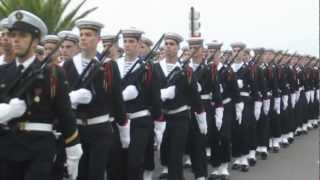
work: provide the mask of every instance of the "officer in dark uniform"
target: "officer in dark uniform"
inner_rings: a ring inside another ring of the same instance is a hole
[[[119,131],[121,143],[124,148],[128,148],[130,141],[130,127],[125,113],[120,84],[120,74],[115,61],[99,62],[96,56],[96,48],[100,38],[100,31],[103,25],[98,22],[85,20],[77,20],[76,25],[80,30],[80,45],[81,52],[75,56],[70,60],[66,61],[63,66],[68,81],[71,86],[71,91],[69,94],[73,108],[77,117],[77,123],[79,128],[84,154],[80,160],[79,169],[79,180],[104,180],[106,166],[110,159],[111,155],[111,149],[115,141],[115,128],[111,125],[114,120]],[[92,77],[92,80],[79,81],[80,77]],[[91,66],[84,76],[82,74],[89,64]],[[86,85],[81,82],[88,82]],[[93,71],[97,73],[92,75]]]
[[[154,66],[154,70],[160,76],[161,97],[163,104],[163,111],[167,122],[161,146],[161,164],[168,167],[168,180],[183,180],[183,175],[182,160],[185,149],[189,127],[190,113],[194,114],[198,123],[200,132],[206,133],[207,129],[206,124],[206,113],[205,113],[200,99],[200,95],[197,90],[197,85],[192,74],[192,69],[185,64],[181,65],[179,62],[177,55],[179,49],[179,45],[183,38],[179,35],[175,33],[166,33],[165,38],[165,50],[166,54],[165,59],[162,60]]]
[[[254,62],[259,59],[253,59],[250,54],[251,50],[249,48],[245,48],[244,53],[245,51],[244,58],[246,67],[247,66],[249,73],[249,79],[248,79],[250,95],[250,100],[248,104],[249,112],[250,112],[249,117],[249,130],[248,128],[249,134],[249,153],[247,157],[250,166],[254,166],[256,163],[256,151],[255,151],[257,147],[257,122],[255,116],[256,107],[255,109],[255,107],[257,103],[259,104],[257,108],[259,108],[259,112],[256,112],[260,114],[256,116],[260,116],[261,112],[261,92],[259,88],[258,81],[256,77],[257,76],[256,67],[256,63],[258,62]]]
[[[158,148],[160,147],[160,144],[156,144],[156,137],[155,131],[150,131],[149,130],[150,134],[148,137],[148,141],[146,149],[144,155],[145,153],[143,179],[144,180],[152,180],[153,171],[155,167],[154,155],[155,147]],[[140,52],[140,57],[143,58],[147,56],[150,52],[153,45],[153,43],[150,39],[145,36],[142,35],[141,40],[141,45],[139,50]],[[164,126],[166,124],[163,124],[163,128]],[[161,143],[162,142],[157,142],[157,143]],[[158,123],[158,124],[160,123],[156,122],[154,123]]]
[[[228,179],[230,175],[228,169],[228,164],[231,159],[231,124],[235,118],[234,104],[232,100],[239,101],[239,97],[233,96],[239,91],[236,83],[235,74],[229,66],[224,66],[221,61],[221,51],[222,43],[217,41],[213,41],[207,44],[208,48],[208,58],[212,56],[212,61],[208,59],[210,68],[210,74],[213,84],[217,84],[213,87],[216,87],[215,92],[212,100],[214,104],[214,109],[213,113],[214,117],[213,125],[209,125],[209,142],[211,149],[211,154],[210,163],[216,170],[212,171],[209,176],[209,180],[220,179]]]
[[[268,155],[269,138],[270,134],[270,120],[269,116],[270,108],[270,100],[272,96],[272,93],[269,87],[268,80],[269,75],[267,67],[268,67],[268,62],[270,61],[270,57],[269,49],[267,49],[263,51],[265,52],[261,55],[261,63],[256,65],[258,65],[257,70],[257,75],[256,75],[258,83],[258,89],[261,93],[261,100],[256,100],[254,109],[255,118],[257,121],[257,145],[256,154],[260,156],[262,160],[263,159],[266,159]]]
[[[136,29],[127,29],[122,31],[125,56],[116,60],[120,72],[121,78],[122,95],[125,102],[128,118],[131,123],[131,142],[127,154],[127,159],[126,163],[127,171],[127,179],[134,180],[132,179],[143,180],[143,173],[145,154],[150,138],[154,138],[153,132],[155,128],[156,141],[158,145],[162,140],[162,135],[165,128],[165,124],[164,117],[161,111],[160,86],[158,74],[154,72],[153,63],[148,64],[144,64],[144,59],[139,57],[141,42],[140,38],[143,32]]]
[[[231,66],[231,67],[235,73],[238,87],[240,91],[240,102],[235,104],[236,114],[236,118],[232,126],[232,155],[235,159],[232,168],[235,169],[239,169],[244,172],[246,172],[249,170],[249,166],[247,156],[249,153],[249,134],[248,129],[250,121],[252,110],[249,105],[251,101],[250,96],[250,89],[249,85],[250,79],[250,74],[248,69],[243,61],[244,48],[247,46],[244,43],[238,42],[236,43],[232,43],[231,46],[233,50],[235,61]],[[238,56],[236,58],[235,56],[238,52]]]
[[[210,72],[206,66],[203,51],[203,38],[189,38],[188,42],[191,52],[196,51],[191,60],[189,64],[193,71],[193,76],[197,83],[198,92],[200,93],[200,96],[206,110],[207,120],[205,123],[204,121],[204,126],[207,126],[208,121],[213,121],[213,113],[213,108],[211,104],[212,96],[218,97],[220,95],[216,95],[217,85],[214,89],[212,86]],[[207,134],[207,130],[201,128],[203,122],[197,120],[193,114],[191,117],[192,118],[189,122],[189,130],[186,151],[188,155],[187,158],[191,157],[190,159],[192,170],[197,180],[204,180],[207,176],[207,161],[206,156]],[[209,123],[213,126],[213,122]]]
[[[28,11],[18,10],[11,13],[8,17],[10,35],[12,39],[14,53],[17,55],[16,59],[11,63],[0,68],[0,74],[2,74],[0,79],[1,85],[0,93],[1,97],[0,111],[1,131],[0,135],[1,163],[5,163],[5,174],[0,175],[2,179],[18,180],[22,179],[27,180],[34,180],[51,179],[51,173],[56,145],[56,140],[53,131],[53,122],[55,118],[59,119],[59,123],[62,128],[62,135],[66,149],[68,171],[71,178],[75,179],[78,174],[78,166],[79,160],[82,154],[82,149],[79,143],[79,134],[76,126],[74,113],[72,112],[69,97],[67,93],[67,85],[64,76],[59,67],[53,64],[47,66],[36,78],[27,90],[17,97],[16,89],[6,89],[18,77],[22,74],[24,77],[18,82],[16,88],[23,88],[27,80],[24,75],[30,75],[31,72],[39,70],[41,64],[36,58],[34,52],[38,44],[47,32],[47,28],[41,19]]]

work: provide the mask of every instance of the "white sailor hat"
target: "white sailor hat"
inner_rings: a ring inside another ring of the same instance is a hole
[[[197,37],[193,37],[187,40],[190,47],[191,46],[203,46],[203,40],[204,42],[203,38]]]
[[[49,43],[58,44],[60,40],[60,38],[56,35],[46,35],[43,39],[42,43],[44,44]]]
[[[243,49],[246,48],[246,44],[242,42],[233,42],[235,43],[231,43],[231,45],[230,45],[232,49],[237,48]]]
[[[74,43],[78,43],[79,41],[79,35],[75,34],[74,32],[65,30],[66,31],[61,31],[58,33],[58,37],[62,39],[68,40],[74,42]]]
[[[147,46],[151,47],[153,44],[153,42],[148,38],[144,36],[142,36],[141,39],[141,41],[147,45]]]
[[[79,28],[80,29],[92,29],[98,32],[99,35],[101,31],[101,30],[104,26],[103,24],[96,21],[81,19],[79,21],[78,19],[75,23],[75,26]]]
[[[170,32],[169,32],[165,34],[165,39],[171,39],[177,42],[178,44],[183,41],[183,37],[180,35],[176,33]]]
[[[17,10],[13,12],[8,16],[9,27],[9,31],[16,30],[27,32],[31,33],[34,37],[40,38],[40,39],[44,37],[48,32],[47,26],[45,24],[39,17],[27,11],[23,10]]]
[[[125,29],[121,31],[124,38],[136,38],[140,39],[142,35],[144,32],[139,30],[135,28],[128,28],[130,29]]]
[[[107,35],[103,35],[102,34],[101,39],[103,43],[107,43],[110,42],[111,43],[116,39],[116,35],[112,35],[108,34]]]
[[[213,40],[213,41],[206,44],[208,49],[221,49],[221,48],[223,44],[222,42],[218,42],[217,40]]]
[[[9,27],[9,23],[8,18],[3,18],[0,22],[0,31],[5,32],[7,32]]]

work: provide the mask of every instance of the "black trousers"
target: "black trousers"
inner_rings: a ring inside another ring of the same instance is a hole
[[[104,180],[105,176],[105,172],[107,164],[112,156],[111,151],[114,141],[114,131],[111,123],[102,123],[104,124],[92,125],[85,127],[79,127],[83,152],[82,156],[79,163],[79,169],[78,176],[77,180],[93,180],[91,179],[100,180]],[[94,136],[90,135],[94,134]]]
[[[107,170],[107,179],[110,180],[126,180],[127,178],[127,166],[126,162],[127,162],[128,149],[123,149],[121,144],[119,132],[117,127],[115,123],[114,122],[113,126],[115,130],[114,136],[115,140],[115,142],[111,148],[111,152],[112,156],[110,158],[110,163],[108,163]]]
[[[66,154],[65,149],[64,140],[62,137],[59,137],[58,141],[57,139],[57,149],[54,163],[53,168],[52,177],[53,175],[53,180],[63,180],[63,178],[67,176],[67,167],[65,166],[66,160]]]
[[[221,165],[222,163],[226,163],[230,162],[231,158],[231,133],[230,135],[231,129],[231,122],[233,122],[235,118],[235,112],[234,103],[230,102],[224,105],[223,120],[222,126],[219,132],[215,124],[215,118],[213,124],[212,131],[212,135],[210,143],[211,150],[211,154],[210,163],[213,167],[217,167]]]
[[[192,164],[192,170],[195,176],[195,178],[202,177],[206,177],[207,175],[207,170],[206,149],[206,145],[207,139],[206,135],[201,134],[198,126],[196,118],[194,114],[192,114],[191,117],[191,121],[189,121],[189,129],[187,141],[187,152],[190,156]]]
[[[112,155],[110,164],[108,168],[108,180],[143,180],[143,172],[145,168],[145,160],[146,152],[149,148],[154,148],[149,146],[150,138],[153,138],[153,122],[150,117],[144,117],[131,120],[130,139],[130,145],[128,149],[122,149],[121,146],[120,137],[118,136],[116,137],[117,141],[112,149]]]
[[[154,151],[155,151],[154,142],[155,144],[154,138],[155,134],[153,130],[154,128],[154,124],[152,124],[152,126],[150,130],[148,135],[147,144],[145,149],[144,166],[143,164],[144,170],[153,171],[155,168]]]
[[[131,121],[131,127],[130,131],[131,139],[130,145],[128,151],[128,180],[143,180],[143,175],[145,156],[146,148],[147,150],[148,141],[151,137],[153,130],[153,122],[150,117],[142,117],[144,118],[139,118],[132,120]]]
[[[164,133],[163,138],[162,144],[160,150],[160,157],[162,165],[167,166],[168,168],[168,180],[182,180],[183,174],[183,169],[182,165],[183,155],[185,151],[186,144],[188,132],[188,128],[190,119],[189,111],[185,111],[180,113],[172,115],[166,115],[165,117],[167,121],[166,129]]]
[[[22,149],[24,146],[16,144],[15,145],[11,144],[12,150],[12,157],[17,156],[20,154],[26,154],[20,159],[14,159],[3,157],[0,158],[0,180],[41,180],[46,179],[51,180],[52,178],[53,163],[54,155],[56,150],[55,141],[56,140],[53,135],[48,135],[39,139],[34,143],[38,145],[38,147],[34,147],[30,149]]]
[[[249,140],[249,150],[256,150],[257,146],[257,134],[256,127],[257,129],[257,124],[256,120],[254,116],[254,102],[251,98],[248,103],[248,109],[249,113],[248,118],[248,130],[249,136],[248,134]]]
[[[261,113],[260,118],[257,123],[257,145],[260,146],[264,146],[268,147],[269,145],[270,125],[270,121],[269,114],[266,115],[262,109]]]
[[[242,115],[242,122],[240,125],[236,119],[235,119],[232,126],[232,156],[236,158],[240,157],[249,153],[249,144],[250,146],[249,132],[250,112],[251,114],[250,109],[248,105],[249,102],[250,104],[250,100],[248,97],[244,97],[244,109]]]
[[[279,113],[278,115],[274,109],[274,98],[272,98],[270,102],[270,109],[269,113],[270,119],[270,137],[274,138],[278,138],[280,137],[282,133],[281,132],[281,128],[280,115]],[[287,128],[288,124],[287,121],[285,125]]]

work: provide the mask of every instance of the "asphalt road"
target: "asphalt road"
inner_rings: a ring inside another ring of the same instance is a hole
[[[258,160],[258,161],[255,167],[250,168],[250,171],[246,173],[230,170],[231,175],[229,180],[320,180],[319,175],[319,129],[310,131],[307,135],[296,137],[294,143],[285,149],[281,149],[278,154],[271,154],[267,160]],[[194,180],[193,174],[189,170],[185,170],[184,173],[186,180]],[[160,172],[159,165],[157,163],[157,169],[154,175],[154,180],[157,180]],[[211,169],[209,165],[209,173]]]

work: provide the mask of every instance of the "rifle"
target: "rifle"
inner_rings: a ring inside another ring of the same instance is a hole
[[[128,78],[131,73],[135,68],[138,64],[142,64],[140,68],[137,71],[137,75],[141,74],[142,73],[146,70],[146,66],[152,64],[153,60],[152,56],[154,53],[160,46],[165,36],[165,34],[163,34],[151,50],[142,60],[142,58],[135,62],[134,66],[133,64],[132,66],[124,77],[123,80]]]
[[[281,49],[280,51],[278,51],[270,62],[270,64],[274,64],[274,62],[278,56],[282,54],[282,53]]]
[[[296,52],[287,59],[289,59],[287,63],[289,66],[292,60],[297,54],[297,52]]]
[[[288,51],[287,49],[283,54],[282,52],[282,55],[279,59],[277,63],[278,66],[286,55]]]
[[[117,34],[115,38],[112,40],[111,45],[106,48],[102,53],[95,68],[91,68],[91,66],[94,64],[94,60],[91,60],[90,62],[80,75],[78,79],[75,83],[72,84],[71,89],[72,90],[78,89],[82,87],[85,87],[90,83],[97,73],[103,64],[102,60],[110,54],[110,50],[113,44],[117,42],[122,31],[120,30]],[[91,72],[88,71],[91,70]]]
[[[184,71],[186,67],[189,63],[192,57],[197,53],[200,48],[196,48],[198,49],[195,49],[191,55],[184,61],[181,68],[177,68],[177,67],[171,71],[168,75],[165,80],[168,86],[170,83],[171,82],[176,79],[177,74],[179,74],[183,71]]]
[[[230,66],[235,60],[238,56],[239,54],[243,49],[241,49],[238,51],[237,52],[235,55],[227,65]]]
[[[255,55],[252,60],[254,65],[259,63],[259,62],[261,58],[264,53],[264,49],[262,48],[258,50],[257,53],[255,51]]]
[[[10,83],[1,95],[5,100],[8,100],[14,97],[19,97],[26,92],[27,89],[32,85],[39,75],[43,74],[43,72],[47,69],[51,62],[51,57],[55,54],[62,44],[67,37],[66,35],[65,37],[61,39],[57,45],[43,60],[40,64],[40,66],[38,69],[30,71],[30,66],[22,73],[14,79],[11,84]]]

